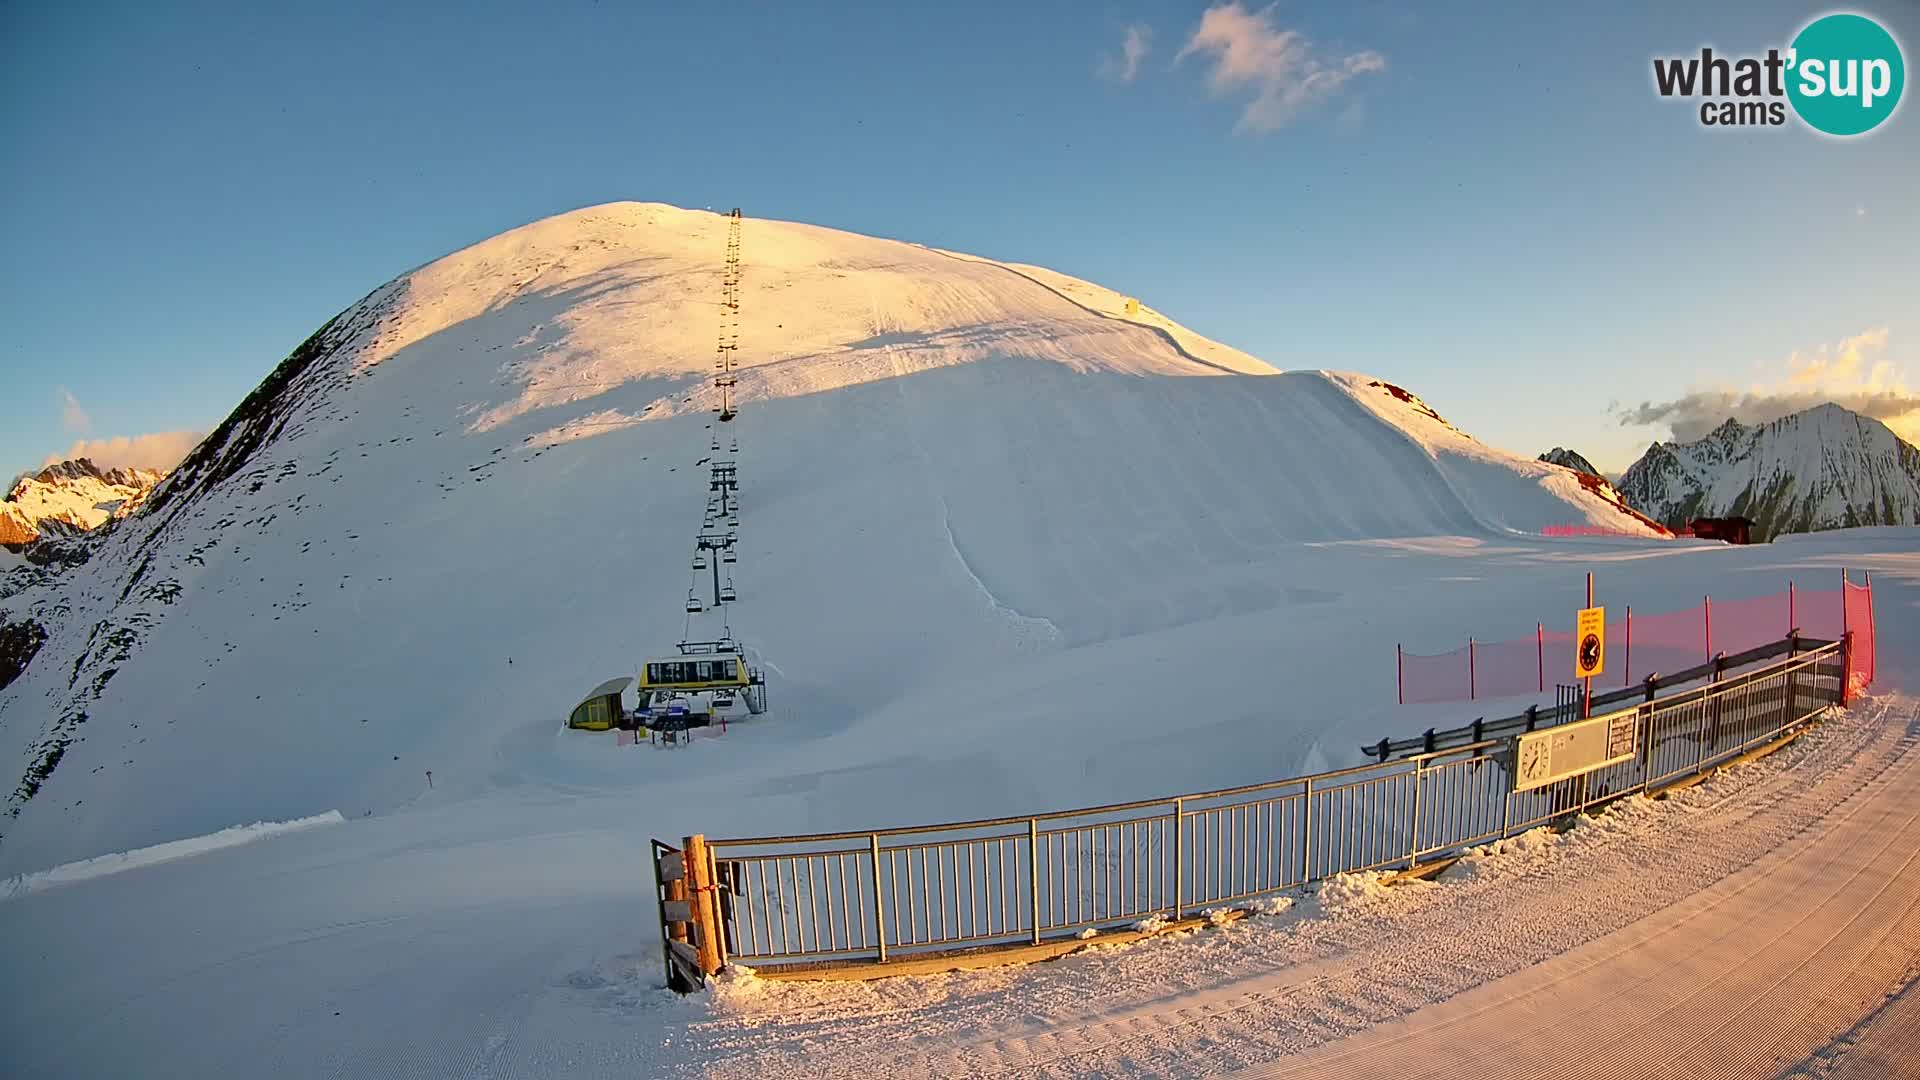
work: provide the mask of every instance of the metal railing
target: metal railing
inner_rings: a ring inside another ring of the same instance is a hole
[[[1591,708],[1598,712],[1623,703],[1655,700],[1661,690],[1685,686],[1705,680],[1719,681],[1726,673],[1769,659],[1794,656],[1810,650],[1835,643],[1801,636],[1797,630],[1780,639],[1733,654],[1719,653],[1707,662],[1669,674],[1651,673],[1635,685],[1592,695]],[[1469,724],[1443,730],[1429,729],[1421,735],[1397,740],[1387,738],[1361,747],[1363,753],[1384,760],[1396,754],[1429,752],[1532,730],[1564,721],[1567,717],[1553,709],[1533,706],[1520,713],[1494,720],[1480,718]]]
[[[1351,872],[1407,867],[1522,831],[1626,794],[1653,790],[1698,773],[1793,730],[1845,696],[1846,643],[1837,641],[1731,677],[1636,705],[1636,757],[1533,790],[1514,792],[1507,771],[1508,739],[1494,739],[1315,775],[1217,791],[1053,813],[886,830],[711,841],[727,955],[750,966],[818,962],[886,962],[911,956],[1031,944],[1158,917],[1175,918]]]

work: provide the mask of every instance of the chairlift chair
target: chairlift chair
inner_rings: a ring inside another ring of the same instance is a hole
[[[719,595],[721,602],[726,603],[734,602],[736,599],[736,593],[733,584],[729,583],[722,586]]]
[[[692,565],[692,569],[696,571],[700,571],[708,569],[708,563],[704,553],[697,553],[693,556]]]
[[[728,564],[732,564],[737,562],[737,554],[730,546],[722,551],[722,562]]]
[[[740,524],[740,520],[737,515],[729,517],[728,524],[730,528],[738,528]]]
[[[689,596],[686,603],[686,611],[689,613],[698,613],[704,610],[703,606],[695,593],[690,592]]]

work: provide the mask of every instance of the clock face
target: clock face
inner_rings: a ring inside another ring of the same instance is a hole
[[[1521,778],[1528,780],[1540,779],[1546,775],[1549,764],[1548,745],[1543,741],[1534,741],[1523,745],[1519,763]]]
[[[1587,634],[1580,643],[1578,654],[1578,667],[1581,672],[1592,672],[1598,667],[1600,659],[1600,649],[1601,645],[1599,637],[1594,634]]]

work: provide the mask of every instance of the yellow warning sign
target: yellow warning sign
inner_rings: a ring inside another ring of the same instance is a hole
[[[1575,675],[1580,678],[1590,678],[1602,674],[1604,670],[1605,636],[1605,607],[1595,607],[1580,610],[1577,615],[1575,638]]]

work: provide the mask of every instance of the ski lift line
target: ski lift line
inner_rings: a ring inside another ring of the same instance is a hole
[[[719,493],[708,500],[690,569],[690,584],[683,627],[683,641],[691,637],[692,617],[716,610],[721,617],[725,640],[732,637],[728,605],[737,601],[737,591],[730,568],[738,562],[735,533],[712,532],[724,520],[729,526],[738,527],[738,504],[733,494],[739,490],[733,461],[711,467],[708,490]],[[718,412],[723,423],[736,417],[731,395],[738,383],[734,355],[739,349],[740,259],[741,214],[737,207],[731,212],[723,278],[722,314],[717,332],[714,387],[721,391]],[[712,602],[702,603],[699,579],[703,571],[712,573]],[[577,427],[629,426],[632,420],[589,422]],[[629,380],[575,382],[576,387],[620,385]],[[710,441],[710,449],[718,454],[722,443],[716,433]],[[734,455],[739,453],[738,435],[729,440]],[[720,571],[724,563],[729,569],[723,584]],[[556,389],[569,384],[548,384]]]

